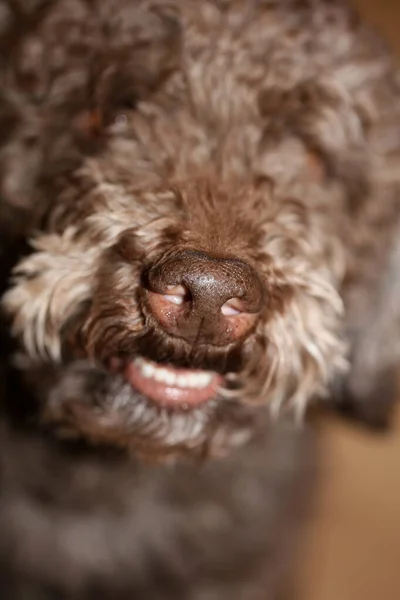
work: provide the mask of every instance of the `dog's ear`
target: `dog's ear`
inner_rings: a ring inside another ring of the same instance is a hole
[[[385,430],[390,425],[392,412],[400,396],[400,251],[400,228],[394,236],[394,243],[385,268],[379,278],[376,290],[368,309],[364,311],[352,336],[351,359],[351,369],[346,381],[342,382],[337,398],[337,406],[345,416],[378,430]]]

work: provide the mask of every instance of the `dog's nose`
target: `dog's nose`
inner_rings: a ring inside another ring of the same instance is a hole
[[[148,306],[151,314],[171,336],[182,338],[191,343],[210,343],[220,347],[245,338],[253,329],[262,306],[263,294],[263,287],[255,270],[248,264],[241,260],[232,258],[216,258],[202,252],[191,250],[185,250],[161,260],[147,271],[145,278]]]

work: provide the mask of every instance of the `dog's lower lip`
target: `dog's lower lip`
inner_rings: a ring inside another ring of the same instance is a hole
[[[214,398],[217,392],[217,388],[222,382],[222,377],[216,373],[192,369],[180,369],[170,366],[163,366],[141,359],[137,359],[126,363],[122,374],[132,387],[159,405],[170,407],[193,407],[204,403]],[[164,380],[160,380],[159,374]]]

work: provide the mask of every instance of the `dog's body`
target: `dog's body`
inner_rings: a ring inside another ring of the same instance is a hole
[[[3,280],[2,417],[0,432],[0,580],[5,599],[162,599],[202,600],[279,598],[287,581],[286,568],[305,509],[315,464],[312,433],[289,424],[314,398],[329,397],[372,424],[384,424],[395,397],[395,375],[400,356],[400,217],[400,89],[397,74],[381,41],[339,0],[170,0],[64,0],[0,3],[0,41],[4,66],[0,98]]]

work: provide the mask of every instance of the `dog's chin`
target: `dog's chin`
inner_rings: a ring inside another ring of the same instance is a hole
[[[162,461],[181,456],[203,457],[220,455],[245,442],[253,428],[255,413],[254,407],[246,407],[233,393],[228,384],[229,377],[207,369],[179,367],[172,363],[159,363],[137,355],[129,358],[114,357],[105,364],[99,365],[87,359],[70,361],[57,365],[25,363],[20,365],[25,375],[25,382],[37,400],[38,425],[62,441],[82,441],[93,447],[103,446],[158,461]]]
[[[38,425],[62,440],[79,440],[96,447],[101,446],[127,450],[129,454],[145,456],[158,461],[183,455],[197,457],[221,455],[246,442],[253,431],[255,422],[264,417],[262,407],[249,404],[243,400],[231,373],[222,374],[208,368],[177,366],[176,362],[157,362],[138,354],[127,357],[114,356],[99,364],[87,359],[71,359],[61,364],[33,363],[27,358],[18,364],[18,368],[37,403]]]

